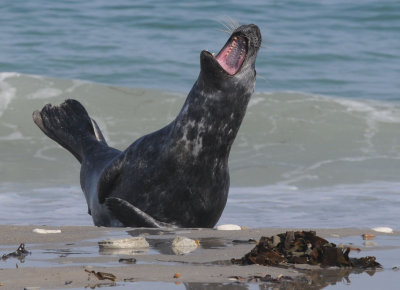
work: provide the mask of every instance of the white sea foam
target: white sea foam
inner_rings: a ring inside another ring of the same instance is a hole
[[[79,87],[81,86],[90,84],[89,82],[81,80],[72,80],[72,86],[65,90],[66,93],[71,93]]]
[[[0,81],[3,81],[8,78],[13,77],[19,77],[21,74],[14,72],[0,72]]]
[[[252,98],[251,98],[249,102],[248,107],[251,107],[260,103],[266,100],[262,97],[254,97]]]
[[[44,147],[43,147],[37,150],[34,155],[35,158],[38,158],[50,161],[52,161],[56,160],[55,158],[51,157],[48,156],[43,153],[49,149],[55,148],[53,147],[55,146],[46,146]]]
[[[393,123],[400,123],[400,108],[393,104],[387,104],[382,102],[370,101],[357,101],[345,99],[338,98],[334,100],[340,104],[346,107],[348,112],[356,112],[367,113],[366,116],[378,122]]]
[[[258,96],[261,95],[272,96],[277,94],[280,95],[289,95],[293,97],[289,100],[285,100],[286,103],[299,103],[309,101],[326,102],[334,104],[338,104],[344,106],[347,112],[367,113],[364,115],[376,121],[380,122],[393,123],[400,123],[400,106],[396,103],[391,103],[372,100],[353,100],[339,97],[313,94],[303,92],[289,91],[283,91],[281,92],[266,92],[254,94]]]
[[[26,96],[29,99],[47,99],[56,97],[62,94],[62,90],[55,88],[44,88]]]
[[[19,77],[20,75],[21,74],[10,72],[2,72],[4,73],[0,73],[0,117],[1,117],[11,101],[16,95],[16,88],[12,86],[8,83],[7,84],[6,79],[13,77]]]
[[[357,101],[339,98],[335,100],[338,104],[343,105],[349,113],[358,113],[359,117],[363,119],[365,123],[364,134],[364,141],[365,145],[359,149],[366,154],[374,153],[376,149],[373,139],[379,132],[379,128],[381,123],[395,124],[400,124],[400,109],[397,105],[393,104],[389,104],[381,102],[371,101]]]
[[[24,137],[21,132],[17,131],[5,136],[0,136],[0,140],[5,141],[10,141],[23,140],[27,140],[32,139],[28,137]]]

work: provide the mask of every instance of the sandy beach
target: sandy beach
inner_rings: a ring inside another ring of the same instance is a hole
[[[241,286],[246,289],[255,283],[273,285],[273,282],[262,281],[261,277],[271,275],[272,280],[282,275],[288,278],[274,283],[289,289],[308,285],[318,289],[344,281],[351,286],[351,275],[361,274],[361,270],[335,268],[321,268],[317,266],[297,265],[290,267],[269,267],[256,265],[246,266],[232,265],[230,259],[240,258],[254,247],[254,243],[248,242],[249,239],[257,240],[262,236],[272,236],[292,229],[267,228],[259,229],[247,229],[239,231],[219,231],[211,229],[178,229],[174,230],[84,227],[0,226],[0,255],[14,252],[22,242],[30,253],[22,259],[12,257],[0,261],[0,289],[39,289],[30,287],[39,287],[43,289],[91,287],[107,286],[132,287],[143,282],[162,282],[161,285],[175,284],[190,288],[188,285],[204,285],[211,289],[215,286],[232,285]],[[400,233],[384,234],[365,229],[316,229],[317,235],[336,243],[350,245],[362,249],[358,256],[374,255],[383,266],[381,272],[398,277],[396,269],[400,262],[396,263],[391,257],[400,255]],[[143,235],[150,244],[149,248],[133,250],[129,249],[104,249],[99,247],[98,242],[107,239],[125,238]],[[171,247],[172,241],[177,236],[182,236],[199,241],[199,247],[185,254],[174,251]],[[99,272],[115,275],[115,280],[100,280],[95,274]],[[60,229],[62,233],[40,234],[33,231],[38,228],[48,230]],[[375,238],[370,241],[364,241],[361,235],[366,233],[374,234]],[[375,275],[375,269],[368,272],[368,276],[378,280],[379,273]],[[137,259],[134,263],[131,258]]]

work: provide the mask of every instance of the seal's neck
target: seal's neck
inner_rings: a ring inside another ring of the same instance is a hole
[[[221,159],[228,158],[230,149],[242,122],[253,87],[249,88],[244,91],[238,90],[234,87],[229,87],[223,90],[213,90],[205,86],[200,77],[190,92],[180,113],[173,123],[172,133],[176,142],[177,149],[195,157],[202,158],[216,158]]]

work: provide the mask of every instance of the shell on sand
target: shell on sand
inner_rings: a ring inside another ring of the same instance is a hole
[[[32,230],[34,233],[43,234],[50,234],[61,233],[61,230],[60,229],[54,230],[49,230],[37,228],[36,228]]]
[[[98,242],[99,246],[103,248],[114,249],[119,249],[144,248],[148,248],[149,244],[144,237],[130,237],[132,238],[114,239],[109,239],[101,241]]]
[[[220,225],[215,228],[218,230],[239,230],[243,229],[238,225],[230,224],[226,224],[224,225]]]
[[[388,227],[376,227],[371,229],[374,231],[384,233],[393,233],[393,229],[392,229]]]

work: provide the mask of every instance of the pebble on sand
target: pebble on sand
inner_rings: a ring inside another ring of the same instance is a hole
[[[373,240],[375,237],[375,235],[373,234],[362,234],[363,241],[364,240]]]
[[[197,249],[199,245],[199,241],[188,238],[186,237],[178,236],[173,240],[172,244],[172,248],[173,252],[177,255],[180,255],[187,254]]]

